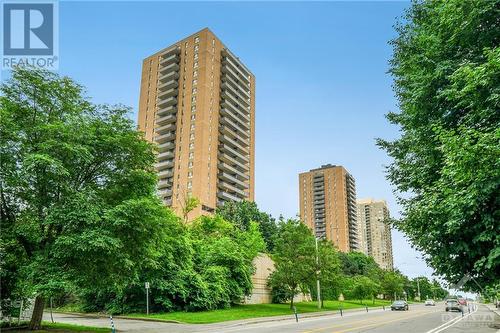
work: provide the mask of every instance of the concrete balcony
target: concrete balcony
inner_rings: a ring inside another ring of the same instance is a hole
[[[177,104],[177,98],[176,96],[174,97],[175,96],[163,99],[157,99],[157,105],[159,109],[159,110],[165,108],[169,106],[172,106]]]
[[[226,172],[219,172],[218,176],[219,178],[220,179],[233,184],[237,187],[243,190],[245,190],[249,188],[249,185],[242,180],[237,178],[236,174],[230,174]]]
[[[158,95],[158,100],[161,100],[166,99],[170,97],[173,97],[178,95],[178,89],[176,88],[171,88],[171,89],[160,91]]]
[[[238,179],[244,179],[242,180],[247,181],[250,179],[249,175],[248,175],[243,171],[242,170],[232,166],[230,164],[223,162],[219,162],[218,164],[218,168],[223,171],[227,172],[231,174],[236,174]]]
[[[165,179],[169,179],[169,178],[173,177],[173,171],[167,170],[159,172],[158,173],[158,178],[161,180]]]
[[[161,57],[159,62],[160,64],[160,66],[167,66],[173,63],[177,63],[179,62],[179,58],[177,54],[175,53],[171,53],[173,54],[166,55]]]
[[[164,170],[173,168],[174,163],[173,162],[172,160],[164,160],[166,161],[161,161],[156,163],[156,168],[158,171],[162,171]]]
[[[219,118],[221,124],[225,126],[224,127],[223,130],[221,127],[221,131],[225,134],[226,134],[228,128],[238,135],[238,138],[242,138],[248,140],[249,140],[250,136],[249,131],[247,131],[238,126],[234,121],[227,117],[222,116]]]
[[[159,76],[161,77],[166,75],[170,73],[171,72],[178,72],[179,68],[179,65],[176,63],[172,63],[166,66],[161,66],[159,70]]]
[[[176,79],[172,79],[170,80],[165,82],[158,85],[158,90],[161,91],[165,91],[169,89],[178,87],[178,82]]]
[[[230,155],[226,153],[222,152],[219,151],[219,158],[221,161],[226,163],[230,165],[238,170],[243,173],[245,173],[249,172],[249,168],[248,164],[241,163],[240,161]]]
[[[242,121],[226,108],[221,108],[220,113],[231,122],[231,125],[242,132],[249,132],[250,128],[249,124]]]
[[[249,99],[251,98],[249,87],[241,82],[242,81],[236,81],[230,76],[223,73],[221,78],[223,82],[226,82],[239,92],[245,97]]]
[[[248,146],[250,145],[249,140],[247,135],[243,135],[245,136],[239,134],[240,132],[228,126],[220,125],[219,126],[219,134],[222,136],[226,136],[234,140],[236,139],[243,145]],[[246,137],[243,140],[242,137]]]
[[[159,144],[175,140],[175,134],[173,133],[168,133],[166,134],[155,136],[155,142],[159,143]]]
[[[160,84],[163,84],[172,81],[172,80],[176,82],[176,84],[179,77],[179,76],[178,72],[174,71],[170,72],[160,75],[158,81],[159,79]]]
[[[166,116],[157,116],[155,124],[159,126],[161,125],[165,125],[168,124],[175,123],[176,119],[176,116],[171,114],[167,114]]]
[[[175,146],[175,143],[172,141],[169,141],[162,143],[158,145],[158,150],[161,152],[170,151],[174,150]]]
[[[235,195],[221,190],[217,192],[217,197],[221,199],[223,200],[221,201],[236,201],[236,202],[244,200],[246,198],[242,198],[236,195]]]
[[[219,189],[225,190],[226,191],[231,194],[235,195],[240,196],[243,198],[247,198],[248,196],[248,194],[244,191],[236,186],[230,183],[223,181],[219,179],[218,184]]]
[[[219,150],[230,155],[234,158],[238,160],[240,162],[244,164],[248,164],[249,162],[249,157],[242,154],[235,149],[226,144],[221,143],[220,145],[219,143]]]
[[[237,147],[237,149],[241,151],[244,155],[248,155],[249,153],[249,146],[246,142],[239,140],[235,140],[229,136],[225,135],[220,135],[219,140],[220,141],[227,144]]]
[[[222,99],[221,102],[221,107],[226,109],[231,112],[237,117],[238,117],[240,121],[246,124],[250,124],[250,110],[248,109],[243,109],[239,107],[235,104],[226,99]],[[223,93],[222,92],[222,97],[227,96],[227,94]]]
[[[251,84],[249,79],[248,74],[244,74],[244,73],[241,69],[232,58],[228,56],[224,56],[222,60],[223,67],[227,68],[231,73],[236,78],[241,81],[245,84],[247,85]]]
[[[169,194],[168,191],[170,191],[170,195],[171,195],[171,190],[167,188],[171,187],[172,183],[168,180],[160,180],[158,183],[158,189],[168,189],[166,190],[160,191],[160,195],[167,195]]]
[[[173,159],[174,157],[175,156],[173,151],[172,150],[168,150],[168,151],[161,152],[157,155],[157,159],[159,160],[168,159]]]
[[[221,85],[221,89],[222,88],[224,92],[228,91],[231,96],[232,94],[231,98],[236,101],[238,105],[243,104],[245,108],[249,108],[250,106],[250,99],[245,97],[237,90],[231,85],[227,83],[223,82]]]
[[[175,105],[170,105],[160,108],[158,108],[158,110],[156,114],[157,118],[163,117],[169,115],[175,115],[177,111],[177,109]]]
[[[155,133],[160,135],[172,132],[176,130],[176,124],[174,123],[167,124],[169,123],[155,127]]]
[[[240,62],[238,57],[233,54],[228,48],[222,50],[222,56],[227,58],[233,65],[234,66],[238,68],[241,73],[245,76],[249,76],[251,74],[244,64]]]

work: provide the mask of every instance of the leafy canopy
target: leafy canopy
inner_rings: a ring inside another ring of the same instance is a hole
[[[393,141],[378,140],[379,144],[394,160],[387,170],[387,177],[399,192],[399,198],[404,210],[403,217],[395,226],[405,233],[416,247],[428,255],[430,265],[450,282],[456,283],[468,272],[476,281],[468,281],[468,288],[477,289],[477,283],[484,287],[498,280],[500,261],[500,218],[499,210],[500,194],[500,11],[499,1],[418,1],[414,3],[404,19],[397,27],[398,35],[392,42],[394,50],[390,71],[394,78],[394,89],[401,112],[387,114],[388,121],[401,127],[401,137]]]

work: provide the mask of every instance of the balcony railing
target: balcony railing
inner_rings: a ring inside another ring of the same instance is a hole
[[[248,197],[247,193],[241,189],[240,189],[236,186],[227,182],[223,181],[219,179],[218,184],[219,188],[223,190],[226,190],[230,193],[235,193],[240,195],[241,197],[246,198]]]
[[[223,162],[219,162],[218,165],[219,169],[226,171],[233,174],[235,174],[241,179],[248,180],[251,178],[245,172],[240,169],[234,167],[227,163]]]
[[[224,143],[227,143],[234,146],[238,148],[238,150],[241,150],[243,154],[248,155],[249,153],[249,147],[247,143],[243,141],[237,140],[239,141],[236,141],[229,136],[225,135],[221,135],[219,138],[220,141]]]
[[[219,158],[220,160],[229,164],[234,168],[235,168],[245,173],[249,171],[249,168],[247,164],[241,162],[230,155],[226,153],[222,152],[219,152]]]
[[[236,186],[244,190],[249,188],[249,185],[242,180],[237,178],[233,175],[230,174],[226,172],[220,172],[218,175],[220,180],[221,179],[224,180],[230,183],[234,183],[235,185]]]
[[[174,105],[171,105],[159,108],[156,114],[157,117],[163,117],[168,115],[172,115],[176,114],[177,110],[176,106]]]
[[[176,105],[177,103],[177,97],[171,97],[163,99],[158,99],[157,101],[157,105],[159,110],[169,106]]]
[[[175,134],[170,132],[170,133],[165,134],[161,135],[155,136],[155,142],[159,143],[160,144],[166,142],[173,141],[175,138]]]
[[[235,158],[242,163],[245,164],[249,163],[249,159],[248,157],[243,155],[239,152],[228,145],[223,143],[222,143],[220,144],[219,145],[219,149],[223,152],[227,153]]]
[[[171,114],[167,114],[166,116],[157,116],[156,121],[156,125],[163,125],[168,124],[175,123],[176,120],[176,116]]]
[[[237,104],[243,104],[245,108],[249,108],[250,106],[250,99],[245,97],[231,85],[227,83],[223,82],[221,85],[221,89],[222,88],[224,92],[228,91],[231,96],[232,94],[231,98],[237,102]]]
[[[234,78],[230,76],[223,73],[221,78],[223,82],[225,82],[229,83],[232,87],[236,89],[243,94],[246,98],[250,99],[251,98],[250,93],[248,89],[248,86],[243,84],[239,81],[238,82],[234,80]]]
[[[221,190],[220,189],[217,193],[217,196],[224,201],[236,201],[236,202],[244,200],[244,198],[238,196]]]
[[[171,160],[167,160],[165,161],[157,162],[156,164],[156,168],[158,171],[162,170],[169,169],[173,168],[173,161]]]
[[[177,96],[178,94],[178,89],[176,88],[177,87],[166,90],[160,91],[158,95],[158,99],[161,100],[171,97]]]

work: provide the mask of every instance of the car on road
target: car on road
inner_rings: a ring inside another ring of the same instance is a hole
[[[462,307],[458,301],[459,300],[453,299],[448,299],[446,302],[446,309],[445,307],[446,312],[451,311],[456,311],[463,312]]]
[[[395,300],[391,305],[391,311],[401,310],[406,311],[410,310],[409,309],[408,303],[406,301],[402,300]]]
[[[435,306],[436,304],[434,300],[432,299],[427,299],[424,304],[426,305],[424,306]]]

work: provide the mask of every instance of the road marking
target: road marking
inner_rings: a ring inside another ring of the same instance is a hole
[[[478,307],[476,307],[474,311],[466,315],[457,317],[452,319],[445,323],[425,333],[439,333],[446,329],[447,329],[453,326],[458,322],[469,316],[478,311]]]
[[[400,318],[388,321],[386,321],[378,323],[366,325],[353,327],[339,331],[332,332],[335,333],[343,333],[348,332],[354,330],[377,326],[385,325],[385,324],[399,321],[407,319],[415,318],[421,316],[432,313],[434,312],[424,312],[426,313],[421,313],[417,315],[407,316]]]
[[[367,319],[355,321],[354,322],[339,324],[314,329],[305,331],[302,332],[304,333],[312,333],[326,330],[350,325],[357,324],[369,321],[374,322],[372,321],[378,319],[382,319],[385,317],[383,316],[378,316],[374,318],[372,317]],[[430,312],[426,309],[424,310],[420,310],[415,313],[423,314],[427,314],[432,313],[434,312]],[[409,316],[404,317],[397,320],[401,320],[406,318]],[[383,311],[381,314],[384,313]]]

